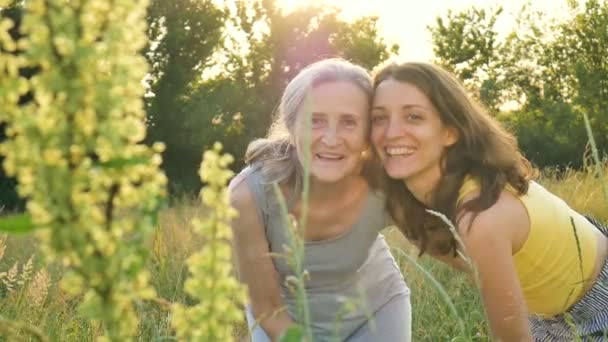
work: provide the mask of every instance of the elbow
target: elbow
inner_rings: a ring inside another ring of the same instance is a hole
[[[507,324],[502,326],[497,329],[493,329],[493,333],[495,340],[500,341],[528,342],[532,342],[533,340],[528,324]]]
[[[252,301],[251,306],[251,314],[255,320],[269,337],[273,341],[279,338],[294,322],[287,312],[286,308],[282,304],[282,303],[271,300],[265,300],[261,301]]]
[[[268,298],[255,300],[251,297],[251,309],[253,316],[257,321],[261,321],[266,319],[270,317],[273,317],[282,312],[284,308],[282,302],[280,301],[269,299]]]
[[[494,336],[496,341],[502,341],[507,342],[511,341],[516,342],[532,342],[534,341],[532,337],[529,333],[525,334],[516,334],[510,333],[503,336],[501,335],[496,335]]]

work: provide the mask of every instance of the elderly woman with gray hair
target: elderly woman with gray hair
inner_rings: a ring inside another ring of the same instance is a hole
[[[384,198],[371,184],[364,171],[367,167],[366,153],[369,148],[370,117],[369,110],[373,90],[370,76],[364,69],[343,60],[329,59],[312,64],[301,71],[286,87],[274,122],[266,138],[256,140],[249,145],[245,158],[248,166],[231,181],[231,202],[240,214],[232,223],[239,275],[248,288],[250,303],[246,308],[253,342],[275,340],[293,324],[297,310],[295,295],[285,284],[286,277],[294,274],[283,258],[272,256],[284,253],[288,238],[272,183],[277,183],[287,201],[289,213],[298,218],[302,215],[303,204],[301,200],[304,156],[310,155],[310,187],[306,226],[304,230],[304,267],[311,276],[305,284],[311,320],[311,327],[315,341],[325,341],[336,338],[342,341],[409,341],[411,337],[411,311],[409,290],[384,238],[378,231],[392,223],[385,209]],[[344,315],[344,303],[349,301],[364,302]]]

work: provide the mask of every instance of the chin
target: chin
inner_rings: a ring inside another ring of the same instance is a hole
[[[310,168],[311,176],[317,181],[325,183],[332,183],[341,181],[349,177],[354,175],[358,172],[356,166],[350,165],[338,165],[327,166],[329,165],[312,165],[311,170]]]
[[[318,173],[313,172],[310,174],[314,177],[315,181],[323,183],[335,183],[340,181],[346,178],[346,174],[338,174]]]
[[[317,182],[328,183],[334,183],[342,181],[358,173],[355,169],[338,167],[334,168],[329,168],[325,167],[317,169],[313,167],[311,170],[311,175]]]
[[[394,167],[385,167],[386,172],[390,178],[404,180],[408,178],[411,174],[408,170],[404,170],[400,168]]]
[[[392,179],[397,180],[401,180],[403,181],[407,179],[407,175],[402,174],[388,173],[388,176]]]

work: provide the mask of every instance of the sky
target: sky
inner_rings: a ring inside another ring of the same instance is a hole
[[[311,3],[333,5],[339,8],[343,16],[347,20],[366,15],[378,15],[381,34],[390,42],[396,42],[401,46],[399,57],[403,59],[430,62],[433,56],[431,41],[431,35],[427,28],[428,25],[434,25],[437,16],[445,16],[448,10],[458,11],[474,6],[481,8],[496,8],[500,5],[504,8],[496,25],[497,30],[500,35],[505,35],[511,31],[514,26],[516,14],[529,0],[510,0],[506,1],[490,0],[421,0],[417,1],[407,0],[278,0],[279,4],[288,10]],[[567,12],[567,0],[530,0],[533,9],[543,11],[547,18],[564,16]],[[581,5],[585,0],[578,0]]]

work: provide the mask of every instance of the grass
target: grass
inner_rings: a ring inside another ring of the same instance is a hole
[[[85,321],[75,309],[80,300],[66,295],[56,284],[62,273],[61,267],[57,265],[43,266],[38,254],[36,241],[32,237],[16,235],[6,238],[3,256],[0,260],[0,273],[7,272],[17,263],[20,277],[28,260],[33,256],[33,264],[28,279],[9,292],[0,281],[0,336],[10,329],[18,335],[10,337],[0,337],[0,341],[37,340],[31,336],[38,330],[51,341],[92,341],[100,332],[100,328]],[[418,259],[416,250],[408,244],[398,231],[387,229],[384,233],[392,248],[396,259],[412,292],[413,322],[413,341],[490,341],[488,328],[480,299],[474,285],[466,275],[451,269],[426,256]],[[181,198],[174,201],[170,207],[161,213],[159,228],[153,238],[148,242],[150,252],[148,265],[159,300],[139,303],[138,308],[141,320],[139,341],[175,341],[170,322],[169,303],[176,302],[189,303],[193,301],[183,291],[183,282],[186,276],[186,258],[205,243],[204,239],[196,237],[191,230],[190,220],[195,217],[204,217],[205,211],[194,198]],[[595,168],[584,171],[569,170],[559,173],[553,170],[545,170],[538,181],[580,212],[590,214],[604,222],[608,222],[608,214],[605,210],[602,189],[599,185]],[[234,326],[234,335],[237,340],[247,340],[247,324],[243,321]],[[34,281],[41,270],[47,271],[48,279]],[[17,320],[27,326],[10,326],[10,322]],[[603,163],[604,175],[608,175],[608,163]],[[453,303],[453,308],[447,303],[446,297]]]
[[[552,169],[544,170],[539,179],[538,182],[559,197],[563,199],[572,207],[583,214],[588,214],[603,222],[608,222],[608,211],[606,211],[606,207],[608,200],[604,198],[603,192],[601,184],[608,182],[608,162],[605,162],[600,165],[603,170],[603,182],[599,180],[594,166],[590,166],[584,171],[577,171],[570,169],[563,171],[559,171]]]

